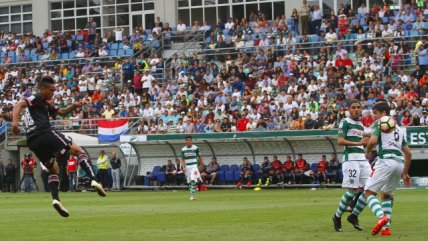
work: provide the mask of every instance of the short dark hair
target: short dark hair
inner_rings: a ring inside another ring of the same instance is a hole
[[[192,140],[192,136],[189,135],[185,137],[185,140],[189,139]]]
[[[42,77],[42,78],[39,83],[39,88],[47,88],[49,85],[54,84],[55,84],[55,82],[53,78],[49,76],[46,76]]]
[[[349,100],[348,103],[348,107],[349,107],[353,104],[357,104],[361,106],[361,102],[357,99],[351,99],[353,100]]]
[[[382,113],[383,112],[384,112],[388,115],[390,115],[390,109],[389,105],[385,102],[381,101],[383,102],[379,102],[373,105],[373,110],[376,110]]]

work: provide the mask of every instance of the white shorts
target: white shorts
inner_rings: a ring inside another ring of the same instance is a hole
[[[372,174],[366,183],[365,190],[369,190],[376,193],[383,192],[388,195],[393,195],[394,191],[399,185],[401,177],[404,167],[404,163],[396,160],[388,159],[379,159],[376,163]]]
[[[197,165],[192,165],[190,166],[186,166],[186,172],[187,182],[190,183],[192,181],[198,182],[196,181],[201,180],[201,176]]]
[[[345,188],[361,188],[365,186],[366,182],[369,177],[371,173],[371,169],[370,165],[368,161],[345,161],[347,162],[343,162],[342,166],[343,178],[342,187]]]

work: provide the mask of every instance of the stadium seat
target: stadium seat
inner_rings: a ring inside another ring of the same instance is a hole
[[[68,53],[61,53],[61,59],[68,59]]]
[[[25,49],[24,51],[24,55],[27,56],[31,55],[30,54],[30,50],[29,49]]]
[[[132,49],[126,49],[125,51],[125,55],[134,55],[134,50]]]
[[[230,170],[238,170],[238,165],[234,164],[230,165]]]
[[[229,170],[224,172],[225,174],[225,180],[226,184],[229,184],[234,182],[234,170]]]
[[[111,50],[115,50],[119,49],[119,44],[117,43],[112,43],[111,46],[110,50],[111,48]]]
[[[109,55],[112,56],[117,56],[117,49],[112,49],[109,51]]]
[[[30,55],[35,55],[36,53],[36,51],[37,50],[33,49],[30,51]]]
[[[254,172],[258,172],[260,169],[260,165],[258,164],[254,164],[253,167]]]
[[[428,30],[428,22],[424,22],[423,24],[423,28],[426,30]]]
[[[68,58],[70,59],[74,59],[76,54],[75,53],[74,51],[71,51],[69,54]]]
[[[225,181],[225,171],[221,170],[219,170],[218,172],[217,170],[217,175],[216,180],[217,184],[221,184],[219,183],[223,184]]]
[[[229,170],[229,165],[225,164],[223,164],[222,166],[221,164],[220,170],[225,171]]]
[[[310,38],[310,42],[319,42],[320,37],[317,35],[311,35]]]
[[[48,42],[44,42],[42,43],[43,49],[47,49],[49,45],[49,43]]]
[[[31,55],[30,57],[31,61],[35,62],[36,61],[38,60],[38,56],[36,55]]]
[[[316,173],[317,172],[318,164],[319,163],[312,163],[310,167],[310,169]]]
[[[117,55],[120,56],[124,56],[125,54],[125,50],[123,49],[118,49],[117,51]]]
[[[77,35],[76,38],[77,41],[83,41],[84,37],[83,39],[83,35]]]
[[[118,45],[118,49],[123,49],[124,45],[123,43],[119,43]]]
[[[241,171],[238,170],[234,171],[233,176],[234,182],[238,182],[240,179],[240,172]]]
[[[162,170],[158,172],[154,175],[156,175],[156,180],[157,178],[158,185],[164,185],[162,184],[166,183],[166,178],[165,174]]]

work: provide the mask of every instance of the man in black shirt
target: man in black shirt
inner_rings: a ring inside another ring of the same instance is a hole
[[[91,178],[91,186],[97,190],[100,196],[106,196],[104,189],[96,180],[89,158],[83,149],[79,146],[70,138],[54,130],[50,125],[49,118],[55,119],[57,114],[65,115],[73,111],[84,104],[81,102],[59,109],[54,106],[51,101],[55,91],[55,82],[51,76],[44,76],[38,84],[38,93],[35,95],[20,101],[14,106],[13,113],[12,132],[16,135],[20,135],[20,129],[18,123],[20,116],[21,110],[25,109],[24,120],[28,146],[36,155],[39,160],[49,171],[48,184],[53,200],[53,206],[61,216],[68,218],[69,214],[59,200],[58,187],[59,189],[59,167],[56,159],[65,155],[71,154],[77,157],[78,162],[80,166]]]
[[[231,125],[228,119],[226,118],[224,118],[222,124],[220,125],[220,129],[221,128],[223,132],[231,132]]]
[[[113,184],[112,189],[115,190],[120,191],[121,187],[120,183],[121,177],[120,169],[121,167],[121,162],[120,158],[117,157],[117,153],[116,152],[112,152],[112,156],[111,157],[110,162],[112,169],[112,174]]]

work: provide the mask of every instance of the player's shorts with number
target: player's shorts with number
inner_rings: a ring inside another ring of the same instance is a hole
[[[189,165],[191,166],[186,166],[186,172],[187,182],[190,183],[191,181],[195,181],[196,182],[201,179],[201,176],[197,165]]]
[[[366,183],[365,190],[369,190],[376,193],[383,192],[388,195],[392,195],[394,191],[399,185],[401,177],[404,167],[404,163],[400,161],[391,159],[380,159],[375,163],[375,168],[372,174]]]
[[[343,178],[342,187],[345,188],[357,188],[364,187],[368,178],[369,178],[371,172],[371,168],[369,162],[367,161],[345,161],[347,162],[343,162],[342,166]]]

